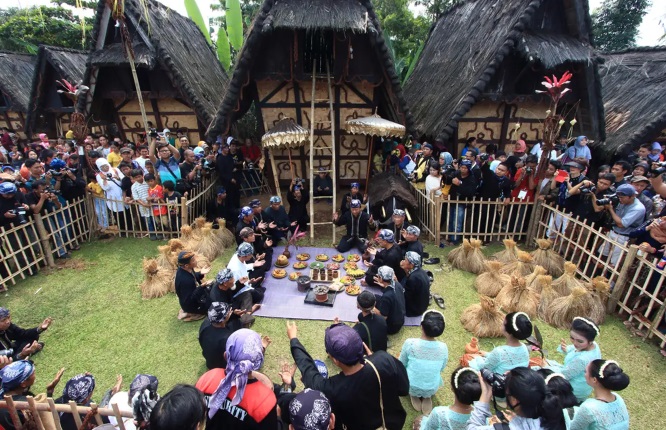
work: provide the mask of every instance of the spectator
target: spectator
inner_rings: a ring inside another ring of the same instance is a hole
[[[168,213],[166,205],[160,203],[165,203],[163,186],[159,185],[154,175],[148,173],[144,178],[149,187],[148,192],[148,201],[152,203],[152,212],[155,231],[156,230],[162,231],[169,226],[170,222],[167,216]],[[162,236],[157,235],[158,240],[162,240]]]
[[[13,350],[13,354],[6,354],[11,358],[15,360],[27,359],[32,355],[42,350],[44,346],[44,342],[39,341],[40,334],[48,329],[52,322],[51,317],[47,318],[37,327],[30,329],[23,329],[12,322],[10,311],[4,307],[0,307],[0,347],[4,350]]]
[[[207,371],[197,382],[196,387],[208,397],[208,417],[206,428],[211,430],[232,429],[276,429],[278,420],[276,408],[277,400],[274,392],[257,378],[265,381],[266,377],[257,372],[263,366],[265,345],[258,333],[248,329],[240,329],[232,334],[227,341],[226,349],[227,365],[225,369],[215,369]]]
[[[130,147],[124,147],[120,150],[121,162],[129,165],[131,169],[142,169],[142,171],[145,166],[145,162],[143,168],[137,160],[139,160],[138,157],[135,161],[132,157],[133,151]]]
[[[404,285],[405,307],[407,317],[421,316],[428,307],[430,294],[430,281],[428,275],[422,268],[422,260],[420,255],[414,252],[408,251],[400,264],[401,268],[406,275],[402,283]]]
[[[613,226],[608,234],[608,238],[622,245],[628,242],[630,232],[638,227],[643,221],[645,217],[645,208],[641,202],[636,198],[636,190],[630,184],[623,184],[617,188],[616,192],[619,202],[616,209],[610,202],[604,206],[609,213],[613,221]],[[610,256],[610,263],[613,267],[618,264],[622,253],[622,248],[619,246],[611,246],[609,241],[599,247],[599,253],[605,257]]]
[[[67,164],[67,168],[63,170],[62,175],[56,176],[56,181],[61,182],[60,189],[63,198],[70,203],[85,196],[86,190],[86,183],[82,176],[82,172],[78,165],[79,158],[78,154],[72,154],[68,159]]]
[[[497,166],[494,172],[491,170],[487,162],[484,162],[481,168],[482,172],[482,184],[479,190],[479,195],[482,199],[489,200],[502,200],[504,204],[510,203],[511,189],[511,181],[509,175],[509,168],[507,164],[501,163]],[[498,208],[496,205],[481,205],[479,208],[479,232],[486,233],[486,226],[490,226],[493,220],[501,225],[503,213],[495,215]]]
[[[629,173],[631,169],[631,165],[627,162],[623,160],[619,160],[614,163],[611,169],[611,173],[615,176],[615,181],[613,185],[616,189],[621,185],[628,183],[625,178]]]
[[[206,362],[207,369],[220,368],[226,368],[227,362],[224,353],[226,349],[226,344],[228,339],[235,330],[241,327],[237,324],[231,326],[228,324],[233,313],[232,307],[230,303],[222,302],[212,302],[208,310],[208,317],[202,323],[199,330],[199,343],[202,349],[202,354]]]
[[[149,416],[149,428],[152,430],[200,430],[204,428],[206,423],[206,405],[204,397],[201,391],[190,385],[177,385],[156,402]]]
[[[506,165],[508,166],[511,177],[514,177],[518,169],[524,166],[527,156],[526,152],[527,148],[526,142],[520,138],[514,145],[513,152],[509,153],[506,161]]]
[[[208,221],[213,222],[219,218],[226,220],[226,228],[234,231],[234,222],[236,219],[236,213],[237,209],[232,207],[230,202],[227,198],[227,193],[225,188],[221,186],[217,187],[216,196],[210,203],[206,213],[207,215]]]
[[[151,206],[149,202],[149,185],[144,180],[143,172],[139,169],[130,171],[131,177],[133,181],[131,188],[131,200],[138,204],[139,214],[142,219],[143,227],[148,229],[150,237],[150,240],[157,240],[157,236],[155,233],[155,227],[151,212]]]
[[[30,208],[34,214],[39,214],[43,215],[52,214],[57,210],[61,209],[62,205],[53,189],[47,189],[46,183],[42,180],[33,181],[32,190],[26,197],[26,203]],[[71,257],[65,248],[66,240],[62,233],[67,231],[62,217],[55,215],[45,217],[45,228],[52,234],[58,258],[67,259]]]
[[[482,173],[478,164],[477,163],[477,157],[473,151],[468,151],[465,157],[460,161],[465,161],[465,160],[469,162],[469,168],[470,172],[475,178],[477,182],[480,182],[481,180]],[[487,154],[484,154],[484,157],[489,160],[489,158],[487,158]]]
[[[136,397],[137,401],[143,396],[144,400],[154,400],[159,399],[157,392],[159,381],[155,376],[148,374],[137,374],[133,380],[128,391],[120,391],[120,385],[123,379],[119,379],[115,388],[116,392],[109,401],[109,405],[117,404],[120,411],[127,412],[134,412],[133,401]],[[144,428],[138,421],[135,426],[135,420],[131,418],[124,418],[123,423],[126,430],[134,430],[138,428]],[[114,425],[117,425],[116,417],[110,415],[109,422]]]
[[[175,184],[171,181],[166,181],[161,185],[163,186],[164,198],[167,205],[167,210],[171,231],[179,231],[179,221],[181,201],[182,196],[179,192],[175,191]]]
[[[314,197],[333,197],[333,188],[332,179],[324,167],[319,167],[318,172],[318,176],[314,178],[313,188],[314,187],[313,193]]]
[[[368,254],[374,256],[372,262],[365,260],[364,263],[368,269],[365,278],[361,282],[362,285],[376,286],[375,277],[378,273],[379,266],[387,266],[396,272],[400,271],[400,262],[403,256],[400,247],[395,244],[395,237],[391,230],[381,229],[375,240],[379,249],[371,248],[366,249]],[[401,273],[398,279],[402,278],[404,274]]]
[[[658,260],[662,258],[664,253],[664,245],[666,245],[666,219],[662,217],[650,221],[650,223],[645,226],[640,227],[630,232],[629,238],[636,239],[635,243],[639,245],[639,250],[653,257],[653,259]],[[655,281],[657,281],[663,276],[659,273],[656,277]],[[656,282],[654,286],[656,287]]]
[[[209,296],[209,292],[206,287],[208,283],[204,284],[201,282],[210,269],[203,269],[199,272],[194,271],[197,265],[196,258],[193,252],[187,251],[181,251],[178,255],[178,269],[175,276],[175,291],[178,297],[181,308],[179,319],[187,318],[187,314],[193,314],[196,319],[202,319],[207,313],[211,303]]]
[[[270,206],[264,210],[263,215],[267,222],[272,223],[276,225],[271,232],[272,240],[277,243],[286,236],[288,230],[297,224],[297,221],[291,221],[282,203],[282,199],[278,196],[272,196],[270,199]]]
[[[99,140],[100,152],[102,156],[102,157],[107,158],[111,151],[111,149],[107,135],[106,137],[104,134],[99,136]]]
[[[477,146],[477,138],[475,137],[469,137],[466,141],[465,145],[462,150],[461,155],[463,157],[465,157],[469,151],[476,153],[474,155],[474,156],[478,155],[479,151],[478,147]]]
[[[149,147],[145,145],[141,145],[137,147],[139,153],[139,157],[138,157],[134,160],[144,172],[144,174],[145,174],[149,173],[146,167],[146,162],[151,160],[149,155],[150,153]]]
[[[288,217],[291,222],[291,226],[298,225],[299,231],[307,231],[310,218],[308,214],[307,206],[309,202],[309,193],[303,193],[302,182],[297,183],[295,179],[292,179],[287,195],[287,200],[290,205]]]
[[[469,160],[463,160],[457,171],[453,170],[448,174],[451,179],[451,186],[449,194],[451,200],[462,200],[467,201],[473,199],[478,187],[478,183],[476,177],[470,172],[471,164]],[[454,207],[450,207],[448,213],[448,230],[460,234],[463,230],[467,205],[463,203],[456,203]],[[448,237],[452,244],[457,244],[460,240],[460,236],[456,235],[452,235]]]
[[[381,173],[384,171],[384,159],[382,154],[382,150],[379,146],[375,150],[372,160],[372,164],[373,174],[374,175]]]
[[[124,176],[118,169],[112,168],[106,159],[99,157],[96,161],[96,165],[100,171],[97,174],[97,182],[105,194],[106,204],[109,209],[116,219],[119,228],[125,232],[131,230],[131,218],[126,216],[121,182]]]
[[[244,159],[242,153],[239,149],[240,143],[234,139],[229,144],[229,156],[233,162],[232,176],[237,186],[235,189],[229,187],[228,189],[234,202],[238,206],[240,206],[240,190],[244,180],[243,172],[244,168]]]
[[[416,164],[413,160],[411,155],[407,152],[402,158],[399,163],[399,167],[400,169],[406,177],[409,177],[415,169],[416,165]]]
[[[544,174],[544,178],[537,185],[537,199],[542,201],[547,204],[552,204],[557,201],[558,191],[558,186],[555,177],[561,167],[561,163],[559,161],[551,159]]]
[[[583,158],[587,160],[591,160],[592,156],[591,152],[588,146],[588,138],[585,136],[578,136],[575,141],[573,146],[569,147],[565,153],[565,158],[567,162],[574,159],[579,158]]]
[[[636,151],[629,154],[627,158],[630,163],[634,165],[640,163],[645,163],[649,165],[651,162],[648,157],[650,154],[652,148],[650,144],[641,144],[639,148]]]
[[[409,384],[405,368],[399,361],[384,351],[378,351],[363,359],[363,343],[357,332],[343,324],[335,324],[326,329],[325,340],[326,350],[335,365],[341,369],[341,373],[326,379],[319,372],[314,361],[299,341],[296,323],[287,323],[287,333],[290,340],[292,355],[300,371],[305,386],[322,392],[330,399],[332,408],[335,414],[338,428],[345,427],[350,430],[365,430],[383,427],[389,430],[401,430],[405,421],[406,414],[400,402],[400,396],[407,395]],[[382,401],[380,406],[380,392]]]
[[[649,163],[650,162],[654,163],[658,162],[663,161],[662,150],[661,144],[657,142],[653,142],[650,149],[650,153],[648,156]]]
[[[230,154],[229,146],[225,144],[221,146],[220,151],[216,159],[216,170],[218,173],[218,179],[221,185],[226,189],[228,194],[227,198],[230,199],[231,205],[234,207],[240,207],[240,198],[239,183],[234,175],[234,160]]]
[[[183,152],[184,161],[180,165],[180,174],[183,179],[180,187],[177,191],[182,194],[190,190],[201,181],[201,174],[202,166],[197,161],[194,151],[186,148]]]
[[[380,266],[374,280],[374,284],[384,289],[383,295],[376,295],[377,303],[374,312],[379,315],[383,316],[387,321],[387,334],[394,334],[399,332],[403,325],[406,312],[404,290],[401,283],[395,280],[395,272],[390,266]]]
[[[367,236],[368,226],[374,226],[374,221],[371,215],[361,211],[361,200],[354,199],[350,203],[350,210],[342,215],[338,212],[333,212],[333,223],[337,226],[346,225],[346,234],[342,236],[339,243],[336,248],[341,253],[346,252],[355,247],[362,253],[365,252],[367,244]]]
[[[149,151],[150,156],[150,160],[153,164],[158,174],[161,181],[170,180],[176,184],[176,189],[178,189],[184,185],[181,176],[178,162],[180,159],[180,154],[174,146],[164,143],[160,144],[156,150],[157,139],[152,139]]]
[[[422,155],[418,159],[415,166],[413,173],[413,177],[416,182],[425,182],[426,178],[429,173],[429,166],[433,160],[432,155],[433,151],[433,147],[430,143],[425,143],[422,148]]]
[[[358,200],[362,204],[366,204],[368,198],[367,194],[361,195],[360,190],[360,184],[356,182],[351,184],[351,188],[350,192],[345,194],[342,200],[340,211],[340,215],[341,217],[345,215],[345,213],[349,211],[351,207],[351,200]]]
[[[425,187],[426,195],[430,198],[436,198],[442,196],[442,179],[440,175],[441,172],[438,165],[433,165],[429,167],[429,173],[425,180]]]
[[[335,427],[335,415],[331,411],[331,404],[322,392],[307,388],[295,396],[291,401],[289,407],[290,425],[288,430],[333,430]]]
[[[582,158],[578,158],[568,162],[564,165],[569,171],[569,175],[560,186],[558,197],[558,204],[563,207],[563,211],[573,217],[585,218],[587,214],[587,208],[583,203],[583,196],[580,191],[584,181],[589,179],[583,175],[583,171],[587,169],[587,161]],[[556,219],[554,228],[555,230],[565,232],[567,227],[568,222],[566,218],[562,218],[559,225]]]
[[[381,351],[386,351],[388,342],[387,323],[385,318],[375,312],[376,296],[371,292],[365,289],[357,298],[357,308],[361,311],[358,316],[358,321],[353,328],[358,333],[362,340],[372,352]]]
[[[496,168],[499,164],[504,163],[505,163],[507,159],[507,154],[503,151],[497,151],[495,159],[490,163],[490,170],[494,173]]]
[[[400,355],[400,360],[406,368],[410,384],[409,393],[411,402],[414,409],[428,416],[432,410],[432,398],[442,384],[441,375],[448,361],[448,348],[446,344],[435,339],[443,334],[445,327],[444,316],[439,311],[429,310],[424,313],[421,322],[421,338],[408,338],[403,344]]]
[[[631,186],[636,190],[637,194],[637,199],[642,203],[645,208],[645,220],[650,220],[653,218],[653,214],[654,204],[652,200],[643,193],[649,186],[650,182],[648,178],[644,176],[633,176],[630,182]]]
[[[32,213],[26,199],[24,194],[19,191],[14,183],[10,182],[2,182],[0,185],[0,227],[8,229],[27,223]],[[31,244],[35,244],[37,241],[34,233],[31,228],[16,230],[16,234],[6,234],[6,245],[12,249],[30,248]],[[27,256],[21,252],[16,254],[16,262],[19,267],[23,268],[31,275],[37,272],[33,262],[27,260]],[[32,245],[34,252],[38,253],[38,246]],[[4,270],[4,264],[2,266],[2,270]]]
[[[578,187],[579,190],[584,190],[582,203],[585,207],[580,213],[585,215],[584,222],[589,225],[594,225],[599,229],[606,228],[610,221],[610,217],[604,205],[597,205],[597,200],[604,199],[607,194],[612,194],[614,190],[612,186],[615,176],[609,173],[608,174],[600,175],[596,183],[596,189],[593,193],[592,190],[595,185],[591,180],[583,180]],[[585,243],[587,236],[586,232],[581,229],[576,231],[568,230],[575,235],[570,237],[577,237],[579,243]]]
[[[646,176],[647,178],[647,175],[650,169],[648,164],[644,162],[639,162],[634,165],[631,176]]]
[[[114,141],[110,143],[110,151],[106,158],[109,163],[113,168],[117,167],[123,160],[120,154],[120,148],[119,143]]]
[[[423,258],[424,254],[423,244],[419,240],[420,233],[420,229],[413,225],[408,225],[401,234],[404,240],[399,243],[403,255],[407,252],[411,251],[416,253]]]

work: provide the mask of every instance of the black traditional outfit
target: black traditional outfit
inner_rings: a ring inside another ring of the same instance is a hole
[[[180,305],[184,312],[206,315],[211,302],[209,296],[209,291],[205,288],[200,286],[204,275],[197,272],[189,272],[181,267],[179,267],[176,273],[175,280],[175,288],[179,301]]]
[[[340,240],[337,249],[341,253],[346,252],[355,247],[362,253],[365,252],[368,231],[369,217],[366,212],[360,212],[358,216],[354,216],[349,210],[337,219],[335,223],[337,226],[346,225],[347,231],[345,235]]]

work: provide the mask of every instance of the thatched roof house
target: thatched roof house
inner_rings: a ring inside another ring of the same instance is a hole
[[[228,81],[215,53],[198,27],[192,20],[179,14],[156,0],[145,0],[145,9],[141,0],[125,0],[125,16],[134,49],[136,67],[149,121],[155,128],[184,129],[190,138],[198,140],[203,137],[203,132],[215,115]],[[101,118],[104,125],[117,124],[118,133],[130,138],[144,130],[131,73],[121,40],[121,36],[105,0],[100,0],[93,29],[93,49],[89,56],[85,79],[91,88],[85,103],[85,111],[95,119]]]
[[[380,116],[407,126],[409,131],[413,123],[406,104],[388,47],[384,41],[379,22],[370,0],[265,0],[248,33],[245,44],[237,59],[236,67],[227,92],[215,118],[208,129],[209,138],[230,134],[232,124],[247,112],[253,102],[257,110],[261,132],[266,132],[283,117],[293,118],[306,129],[310,129],[310,116],[312,92],[312,73],[316,75],[315,146],[328,147],[336,144],[337,178],[343,181],[355,181],[365,177],[370,142],[363,136],[348,135],[343,128],[347,119],[371,115],[376,108]],[[299,177],[309,177],[309,151],[302,150],[295,156],[299,162],[293,167]],[[332,79],[334,111],[332,123],[323,124],[329,117],[328,93],[325,62],[329,63]],[[317,150],[314,168],[331,166],[330,150]],[[292,176],[285,154],[277,154],[279,175],[286,180]],[[331,127],[334,127],[336,142],[330,143]],[[317,69],[312,69],[317,60]]]
[[[666,142],[666,46],[638,48],[603,55],[605,62],[600,66],[606,125],[606,142],[598,149],[606,158],[611,158],[615,155],[624,155],[641,144],[655,141]]]
[[[54,138],[58,135],[64,135],[68,128],[70,114],[74,111],[73,101],[56,92],[61,88],[55,81],[63,79],[75,85],[83,80],[88,52],[79,50],[41,45],[38,52],[36,68],[32,81],[29,106],[26,122],[27,135],[44,132],[48,134],[50,138]]]
[[[530,142],[541,139],[539,122],[544,118],[547,104],[545,97],[535,94],[545,74],[560,74],[567,69],[573,72],[572,91],[564,101],[572,105],[580,100],[577,119],[580,130],[597,139],[602,135],[602,114],[599,102],[595,55],[591,46],[591,25],[588,0],[467,0],[452,7],[433,26],[416,67],[405,85],[405,94],[419,132],[431,138],[436,138],[454,148],[469,137],[478,137],[485,143],[505,144],[520,137]],[[514,135],[510,126],[518,121],[524,126]]]
[[[32,55],[4,52],[0,52],[0,127],[6,127],[15,132],[19,133],[21,137],[25,137],[25,114],[27,114],[30,97],[30,87],[35,69],[35,63],[36,57]]]

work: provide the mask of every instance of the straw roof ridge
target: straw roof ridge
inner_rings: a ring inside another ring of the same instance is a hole
[[[561,64],[568,61],[586,63],[595,57],[595,52],[591,45],[567,34],[544,32],[540,31],[529,30],[524,32],[519,41],[518,50],[522,56],[529,60],[533,59],[538,59],[546,69],[552,69]]]
[[[377,205],[390,198],[395,197],[399,199],[408,206],[413,208],[417,206],[418,202],[410,190],[410,186],[405,177],[401,175],[397,175],[389,172],[384,172],[372,177],[367,188],[367,193],[372,206]]]
[[[608,157],[626,155],[639,145],[658,136],[661,131],[666,128],[666,46],[634,48],[611,53],[602,54],[604,62],[600,67],[600,72],[605,115],[607,138],[603,144],[595,144],[595,150],[601,151]]]
[[[273,30],[279,28],[287,28],[313,30],[318,29],[344,30],[356,33],[364,33],[370,36],[379,60],[385,71],[385,76],[389,81],[395,100],[389,96],[390,101],[396,105],[398,117],[402,115],[408,132],[414,132],[414,120],[407,107],[407,102],[402,92],[400,79],[395,70],[390,51],[384,40],[379,21],[374,11],[371,0],[338,0],[334,2],[327,0],[265,0],[247,33],[246,40],[238,56],[234,71],[225,95],[215,117],[210,124],[206,133],[209,138],[214,138],[218,135],[228,133],[235,115],[241,110],[242,91],[251,81],[251,71],[258,48],[270,35]]]
[[[0,91],[5,95],[9,102],[9,110],[20,112],[27,112],[30,98],[30,83],[32,82],[36,66],[37,55],[0,51]]]
[[[105,46],[104,49],[98,50],[92,52],[88,61],[89,65],[101,67],[108,66],[116,66],[129,64],[124,51],[124,46],[120,43],[113,43]],[[134,40],[132,44],[135,57],[134,60],[137,68],[144,67],[152,70],[156,66],[157,60],[155,52],[149,48],[146,44],[140,41]]]
[[[228,79],[213,49],[197,25],[191,20],[155,0],[145,0],[150,22],[143,17],[144,9],[140,0],[125,0],[125,14],[132,26],[138,25],[148,40],[141,40],[145,45],[152,46],[159,65],[169,76],[174,86],[180,90],[186,100],[192,105],[197,116],[203,124],[210,122],[214,116],[228,82]],[[99,0],[96,19],[93,29],[93,44],[98,38],[106,4],[106,0]],[[93,52],[90,57],[86,79],[90,78],[93,59],[100,55]],[[134,39],[141,37],[139,32],[134,32]],[[149,61],[145,58],[141,60],[144,64]],[[144,49],[142,56],[147,55]]]

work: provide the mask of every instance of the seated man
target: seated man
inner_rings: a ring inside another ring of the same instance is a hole
[[[374,255],[374,259],[370,262],[366,260],[364,262],[368,269],[366,273],[365,279],[361,281],[361,285],[378,286],[374,281],[375,276],[378,272],[379,266],[389,266],[394,272],[398,274],[398,280],[402,279],[404,275],[400,269],[400,262],[403,256],[400,247],[396,245],[394,241],[395,237],[390,230],[382,229],[375,240],[377,242],[379,249],[372,248],[368,248],[367,252],[371,255]]]
[[[7,350],[13,350],[13,353],[6,355],[14,360],[20,360],[28,358],[29,356],[42,350],[44,343],[39,341],[39,337],[42,332],[48,329],[52,321],[50,317],[45,319],[40,326],[30,329],[23,329],[12,322],[10,311],[6,308],[0,307],[0,349]]]
[[[415,252],[410,251],[405,254],[405,258],[401,262],[401,268],[407,274],[403,281],[404,289],[406,316],[410,317],[422,315],[428,307],[430,292],[430,282],[427,274],[422,268],[421,256]]]
[[[252,303],[252,295],[250,290],[241,292],[245,284],[249,279],[243,278],[236,280],[231,270],[227,268],[219,270],[210,293],[210,298],[212,302],[223,302],[229,304],[233,309],[231,319],[227,322],[227,326],[233,326],[237,328],[251,324],[255,319],[250,315],[262,306],[261,305]]]
[[[301,373],[305,387],[323,392],[331,402],[332,409],[335,414],[338,428],[359,429],[375,429],[384,427],[388,429],[402,429],[407,415],[399,398],[408,394],[409,382],[405,367],[394,357],[384,351],[378,351],[364,358],[363,342],[357,332],[346,324],[335,324],[326,329],[324,342],[326,351],[335,365],[340,368],[341,372],[326,379],[320,374],[314,361],[303,345],[299,342],[297,326],[292,322],[287,322],[287,334],[290,340],[292,357]],[[379,381],[381,381],[382,406],[379,400],[380,396]]]
[[[248,262],[254,258],[254,247],[249,243],[243,241],[238,247],[227,266],[232,272],[235,279],[241,280],[245,279],[244,285],[237,294],[247,291],[251,292],[253,303],[258,303],[262,301],[264,296],[265,288],[260,286],[264,278],[258,277],[250,278],[250,273],[253,269],[261,267],[266,263],[259,259],[250,264]]]
[[[270,199],[270,206],[263,211],[264,218],[270,225],[274,222],[275,226],[269,233],[273,241],[277,244],[280,240],[285,237],[290,227],[295,226],[297,222],[291,222],[287,213],[282,203],[282,199],[278,196],[272,196]]]
[[[405,210],[401,209],[394,209],[394,211],[391,220],[384,228],[392,231],[395,237],[400,238],[401,236],[401,231],[407,228],[410,224],[406,220],[406,214]]]
[[[27,395],[31,395],[30,390],[35,381],[35,365],[29,360],[18,360],[6,366],[0,371],[0,375],[2,394],[9,397],[14,401],[27,401]],[[9,409],[3,407],[0,411],[0,425],[3,429],[12,430],[16,428],[13,423]],[[18,411],[18,418],[22,425],[26,422],[26,415]]]
[[[367,194],[360,194],[360,183],[351,183],[351,191],[343,196],[340,211],[341,216],[344,216],[352,207],[352,200],[358,200],[362,204],[366,204],[368,199]]]
[[[263,207],[261,201],[258,199],[254,199],[249,202],[248,206],[252,209],[254,216],[255,233],[257,233],[261,238],[262,243],[263,242],[272,235],[270,232],[278,226],[274,222],[270,222],[264,219]]]
[[[314,178],[313,183],[313,193],[314,197],[333,197],[333,186],[332,179],[324,167],[320,167],[318,170],[318,175]]]
[[[191,319],[189,320],[201,319],[206,315],[211,302],[209,296],[208,283],[204,284],[201,282],[205,275],[211,269],[205,269],[198,273],[194,270],[197,264],[195,254],[190,251],[181,251],[178,255],[177,265],[179,266],[175,276],[175,290],[178,297],[181,308],[179,315],[179,319]]]
[[[254,220],[253,210],[248,206],[246,206],[241,208],[240,213],[238,217],[238,222],[236,226],[236,239],[237,245],[240,245],[243,241],[239,234],[244,228],[248,227],[254,230],[257,226]]]
[[[371,351],[386,351],[388,340],[386,319],[374,312],[375,308],[376,298],[372,292],[365,290],[357,298],[357,307],[361,312],[358,316],[358,322],[353,328],[358,334]]]
[[[333,430],[335,427],[335,415],[331,411],[331,406],[329,401],[325,395],[319,391],[306,388],[305,390],[297,394],[291,401],[289,405],[290,430]]]
[[[403,239],[399,244],[403,254],[410,251],[415,252],[423,258],[423,244],[419,240],[420,233],[420,229],[414,225],[408,225],[405,229],[401,234]]]
[[[367,236],[368,226],[374,225],[373,218],[365,212],[361,212],[361,204],[360,200],[353,200],[351,203],[351,209],[341,216],[337,211],[333,215],[333,221],[337,226],[346,225],[347,232],[341,239],[336,248],[341,253],[346,252],[355,247],[363,254],[367,245]]]
[[[244,243],[248,243],[252,245],[255,251],[254,257],[247,262],[252,264],[256,260],[263,260],[264,264],[259,267],[255,267],[250,271],[249,276],[252,278],[264,278],[266,273],[270,270],[273,254],[272,241],[271,239],[267,239],[263,242],[255,240],[259,237],[251,227],[245,227],[238,233]]]
[[[298,183],[293,179],[287,194],[287,200],[290,205],[288,215],[293,227],[295,221],[300,231],[307,231],[310,218],[307,207],[309,200],[309,194],[303,192],[302,183]]]
[[[387,321],[387,334],[393,334],[398,333],[404,324],[406,310],[405,303],[405,293],[401,283],[395,280],[395,274],[392,268],[385,266],[381,266],[374,280],[376,285],[384,289],[383,295],[376,295],[377,302],[374,313],[383,316]]]
[[[213,302],[208,311],[208,318],[202,322],[199,332],[199,342],[202,349],[202,354],[206,361],[206,366],[208,369],[219,368],[226,368],[227,363],[224,354],[226,347],[227,340],[232,333],[240,327],[239,325],[231,326],[228,324],[233,313],[232,305],[224,302]]]

